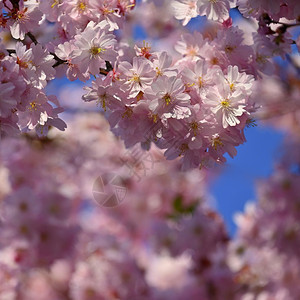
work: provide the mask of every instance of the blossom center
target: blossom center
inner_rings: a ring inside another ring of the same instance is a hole
[[[224,99],[221,103],[221,105],[223,108],[227,108],[231,105],[230,104],[228,99]]]
[[[59,4],[59,0],[54,0],[52,6],[51,4],[51,8],[53,8],[57,5]]]
[[[211,57],[211,64],[213,65],[217,65],[219,63],[219,59],[217,57],[213,57],[212,59]]]
[[[133,74],[132,78],[129,80],[137,83],[140,82],[140,78],[137,74]]]
[[[181,156],[189,149],[188,144],[185,143],[181,145],[179,149],[180,151],[179,157],[180,156]]]
[[[213,148],[216,150],[221,147],[223,146],[223,142],[221,141],[220,137],[217,137],[213,139],[212,144]]]
[[[195,121],[191,123],[190,126],[193,131],[195,137],[197,135],[197,131],[199,127],[199,124]]]
[[[129,107],[126,107],[126,109],[124,113],[122,114],[122,118],[126,118],[125,117],[129,119],[132,115],[133,114],[133,110]]]
[[[27,203],[23,202],[21,202],[19,206],[19,209],[23,212],[27,211],[28,210],[28,206]]]
[[[143,56],[147,59],[148,59],[152,56],[150,52],[151,48],[148,43],[147,44],[144,40],[143,43],[143,47],[141,49],[141,56]]]
[[[160,70],[157,66],[156,68],[156,75],[158,76],[162,76],[163,74],[162,70]]]
[[[104,52],[106,50],[103,48],[94,46],[94,48],[93,46],[90,50],[90,53],[94,56],[98,55],[99,54]]]
[[[33,101],[29,103],[29,110],[32,111],[34,110],[35,112],[37,109],[37,103]]]
[[[189,46],[187,50],[187,54],[188,56],[192,56],[193,57],[197,55],[197,49],[193,46]]]
[[[198,79],[198,84],[199,88],[202,88],[204,83],[202,78],[201,75]]]
[[[256,62],[260,64],[265,64],[267,62],[267,58],[269,57],[262,55],[258,54],[256,58]]]
[[[227,45],[225,48],[225,52],[229,54],[233,52],[236,47],[235,46]]]
[[[105,92],[104,94],[99,96],[99,98],[97,102],[97,105],[101,103],[101,105],[104,111],[106,111],[106,103],[107,95]]]
[[[27,69],[28,67],[28,63],[19,59],[19,57],[17,57],[17,64],[22,68]]]
[[[28,15],[26,14],[28,9],[28,8],[23,9],[25,10],[19,11],[15,14],[13,14],[13,18],[17,20],[16,21],[20,22],[25,21],[29,19]]]
[[[77,6],[77,7],[80,12],[84,12],[86,8],[86,4],[83,2],[79,2]]]
[[[169,105],[171,101],[171,98],[169,94],[167,93],[163,98],[164,102],[165,100],[166,105]]]

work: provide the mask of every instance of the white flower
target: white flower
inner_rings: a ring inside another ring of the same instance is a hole
[[[228,66],[228,70],[227,75],[224,76],[224,77],[232,92],[237,91],[241,91],[249,95],[251,94],[252,90],[251,90],[253,82],[254,82],[254,78],[252,75],[248,75],[245,73],[239,73],[238,68],[237,66],[230,66],[232,65]]]
[[[201,59],[199,59],[195,64],[193,68],[185,68],[181,73],[182,76],[184,81],[189,87],[193,87],[200,95],[205,94],[210,86],[215,85],[215,81],[216,73],[218,72],[219,68],[215,67],[216,68],[210,68],[208,64],[205,60]]]
[[[211,107],[211,111],[216,115],[216,118],[221,120],[223,128],[227,128],[229,126],[235,126],[240,123],[240,119],[236,118],[241,116],[246,112],[247,112],[244,108],[246,107],[245,102],[245,97],[242,92],[237,92],[231,93],[230,87],[224,84],[214,91],[210,92],[206,97],[205,102]]]
[[[197,17],[198,13],[198,9],[197,4],[198,0],[175,0],[177,1],[172,1],[171,5],[176,19],[181,20],[183,20],[183,26],[187,25],[187,24],[191,19],[192,18]]]
[[[144,92],[145,88],[149,86],[153,81],[155,76],[155,72],[152,68],[149,61],[141,57],[133,57],[133,66],[128,62],[123,62],[119,64],[119,69],[122,73],[122,77],[125,77],[126,81],[124,84],[125,88],[130,90],[130,97],[136,97],[139,92]]]
[[[157,54],[157,60],[156,58],[153,62],[153,66],[156,72],[156,75],[157,77],[165,75],[170,77],[171,76],[176,76],[177,74],[177,70],[176,72],[175,68],[170,68],[172,64],[172,57],[169,55],[165,51]]]
[[[116,58],[117,54],[113,47],[116,42],[115,37],[113,34],[108,33],[109,24],[105,21],[103,21],[96,25],[91,21],[86,28],[83,33],[76,36],[74,45],[75,45],[77,49],[73,51],[72,58],[74,63],[78,65],[82,73],[84,73],[88,71],[94,75],[98,74],[101,67],[105,67],[105,61],[109,61],[113,63]]]
[[[199,15],[203,16],[206,15],[208,19],[222,21],[228,19],[229,17],[230,2],[232,2],[233,1],[223,0],[198,0],[199,14]]]
[[[158,78],[156,82],[152,86],[152,90],[146,90],[146,98],[151,101],[149,105],[150,110],[155,114],[157,114],[163,120],[170,119],[168,118],[182,119],[186,118],[192,114],[189,107],[190,101],[190,96],[186,93],[184,93],[184,86],[182,81],[174,76],[170,77],[163,76]]]

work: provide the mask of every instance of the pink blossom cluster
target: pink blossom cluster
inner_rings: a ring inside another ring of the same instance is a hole
[[[39,136],[46,136],[50,127],[56,127],[63,131],[66,125],[58,116],[63,110],[55,96],[47,96],[45,89],[49,81],[61,75],[72,81],[78,79],[85,82],[93,76],[92,87],[86,87],[87,94],[82,97],[86,101],[96,101],[104,112],[111,126],[112,131],[125,142],[126,148],[140,143],[143,149],[149,150],[152,143],[164,150],[166,158],[170,160],[181,157],[184,170],[226,162],[225,153],[234,158],[237,152],[236,147],[245,142],[244,128],[253,122],[252,112],[256,110],[255,99],[252,95],[254,80],[275,71],[271,58],[277,55],[284,55],[289,52],[292,41],[286,31],[290,25],[284,24],[285,31],[279,32],[275,43],[259,31],[253,33],[249,40],[240,28],[233,26],[228,14],[230,8],[236,5],[235,1],[220,0],[216,1],[172,1],[171,5],[176,17],[186,23],[193,17],[200,14],[214,21],[212,27],[205,32],[184,33],[174,46],[177,53],[173,55],[165,51],[152,51],[147,42],[141,47],[129,45],[128,39],[129,31],[125,27],[123,38],[114,31],[126,25],[126,16],[136,6],[135,1],[124,0],[104,1],[85,0],[51,1],[28,1],[6,0],[1,2],[1,27],[4,33],[9,32],[13,38],[11,45],[3,40],[1,47],[1,60],[3,81],[1,112],[1,127],[5,135],[11,135],[12,130],[26,132],[35,128]],[[161,7],[163,12],[167,10],[166,2],[153,1],[146,4]],[[144,15],[150,20],[151,15]],[[16,38],[23,42],[15,42]],[[47,36],[42,32],[47,30]]]
[[[6,139],[6,147],[1,146],[0,161],[1,192],[0,196],[1,234],[0,253],[0,299],[8,300],[73,299],[77,300],[120,299],[203,299],[292,299],[299,294],[298,282],[300,267],[298,254],[299,242],[299,175],[290,172],[287,166],[281,165],[271,178],[260,182],[258,189],[259,204],[247,205],[246,212],[236,217],[239,230],[237,237],[230,240],[220,216],[209,207],[209,196],[206,191],[207,173],[203,171],[180,172],[180,163],[176,161],[165,164],[159,151],[151,149],[156,167],[139,181],[121,168],[126,163],[140,169],[136,164],[132,164],[135,159],[110,132],[104,117],[90,113],[74,118],[65,134],[51,129],[47,138],[39,139],[29,133],[21,139]],[[127,189],[126,200],[119,206],[111,209],[98,206],[92,198],[91,191],[94,179],[100,175],[104,178],[109,170],[118,173],[121,179],[118,183]]]
[[[228,261],[231,266],[232,270],[237,272],[237,280],[245,287],[245,294],[242,299],[297,299],[300,294],[298,282],[300,271],[300,263],[298,251],[300,241],[299,220],[299,186],[300,178],[299,173],[292,173],[285,164],[277,168],[275,172],[270,178],[260,181],[258,185],[258,204],[251,203],[247,205],[244,213],[236,215],[236,221],[239,228],[237,238],[231,242],[230,249],[230,253]]]
[[[26,132],[34,129],[39,136],[46,136],[50,127],[54,127],[64,130],[67,126],[58,116],[63,110],[55,96],[48,96],[46,92],[47,83],[64,72],[70,80],[80,79],[86,81],[93,74],[97,74],[101,66],[105,67],[105,60],[112,61],[116,58],[116,53],[113,49],[113,44],[117,41],[108,32],[119,28],[123,24],[125,13],[135,6],[134,1],[119,0],[113,1],[39,1],[11,1],[5,0],[0,2],[0,23],[2,37],[0,47],[1,88],[0,119],[0,132],[2,136],[10,136],[19,132]],[[12,41],[5,35],[11,34]],[[49,22],[55,22],[55,25],[49,25]],[[93,34],[97,29],[97,34]]]
[[[224,20],[222,24],[215,24],[203,35],[198,32],[184,33],[175,45],[176,54],[172,56],[165,51],[153,52],[147,43],[140,47],[135,46],[135,53],[123,44],[119,50],[119,55],[111,70],[105,78],[97,78],[87,90],[87,94],[82,97],[86,101],[96,101],[109,121],[113,132],[123,140],[128,148],[140,142],[143,149],[150,149],[152,142],[165,151],[166,159],[182,158],[183,169],[207,166],[226,161],[224,154],[227,153],[232,157],[236,155],[236,147],[245,141],[244,132],[245,125],[251,125],[253,121],[251,114],[256,108],[256,97],[252,96],[254,77],[258,82],[263,76],[273,74],[275,70],[272,58],[278,55],[283,56],[291,51],[292,41],[287,29],[291,26],[283,23],[286,31],[273,34],[275,41],[269,38],[262,32],[253,32],[246,38],[242,29],[232,26],[231,19]],[[188,14],[202,1],[187,1],[180,3],[175,1],[179,11],[185,16],[185,24],[189,19]],[[152,10],[157,9],[168,12],[167,5],[156,0],[147,4]],[[146,13],[144,17],[155,25],[158,17]],[[209,1],[209,7],[222,5],[223,1]],[[168,27],[168,20],[164,26]],[[183,6],[189,7],[186,11]]]
[[[134,14],[130,12],[137,5],[135,0],[0,0],[0,137],[7,136],[0,144],[0,300],[104,300],[111,299],[180,300],[184,299],[223,300],[293,300],[300,297],[299,224],[299,169],[300,162],[299,149],[299,66],[294,56],[289,56],[292,43],[299,47],[300,39],[292,40],[291,29],[299,25],[299,1],[193,0],[143,1]],[[240,230],[236,238],[229,238],[221,216],[211,207],[207,189],[209,174],[200,168],[227,161],[225,155],[236,156],[236,147],[245,142],[244,128],[253,124],[253,118],[274,118],[276,125],[286,127],[292,134],[287,153],[273,176],[258,185],[258,203],[246,206],[246,212],[235,217]],[[102,113],[73,112],[64,115],[70,119],[68,130],[59,115],[64,111],[56,97],[48,94],[49,82],[63,75],[71,81],[91,82],[84,89],[83,101],[96,103]],[[134,46],[131,35],[139,15],[150,37],[165,37],[159,42],[152,40],[154,52],[146,41],[142,46]],[[207,17],[209,21],[202,33],[179,31],[179,20],[185,25],[198,15]],[[251,33],[232,24],[228,11],[237,5],[254,29]],[[279,78],[272,58],[279,55],[290,59],[294,71]],[[114,200],[122,198],[120,205],[113,208],[105,206],[108,196]],[[164,163],[163,155],[172,162]],[[18,139],[12,136],[22,132]]]
[[[291,20],[299,19],[300,7],[299,1],[295,0],[277,0],[273,1],[265,0],[236,0],[172,0],[171,4],[175,18],[182,21],[184,27],[193,18],[200,16],[206,16],[207,19],[216,21],[223,22],[229,19],[229,12],[230,8],[234,8],[237,6],[240,12],[246,17],[253,17],[258,19],[267,21],[267,19],[271,20],[271,18],[277,21],[281,18],[285,18]]]
[[[240,70],[247,68],[247,60],[251,58],[252,48],[243,43],[242,32],[236,27],[221,29],[216,37],[211,41],[205,38],[199,33],[185,34],[175,47],[181,58],[174,63],[172,57],[166,52],[152,52],[148,44],[144,44],[141,48],[135,47],[136,53],[132,54],[130,62],[121,56],[113,70],[104,78],[98,77],[87,90],[87,94],[82,97],[86,101],[96,101],[105,113],[114,133],[123,139],[127,148],[141,142],[143,149],[149,149],[152,143],[156,144],[159,148],[166,149],[165,154],[168,160],[182,156],[183,168],[186,169],[210,165],[214,162],[225,162],[224,154],[228,152],[231,157],[236,155],[236,147],[245,141],[243,131],[251,118],[250,114],[254,109],[253,103],[250,98],[254,77]],[[236,53],[245,53],[238,57]],[[251,73],[248,67],[247,73]]]
[[[260,16],[267,14],[274,19],[278,21],[281,18],[285,18],[290,20],[294,20],[298,18],[300,13],[300,6],[299,1],[295,0],[277,0],[273,1],[263,0],[256,0],[252,1],[246,0],[237,0],[237,4],[242,14],[248,17],[250,16],[259,19]]]
[[[105,120],[96,114],[77,116],[64,134],[51,130],[48,138],[38,139],[30,133],[23,139],[6,139],[9,148],[1,147],[1,194],[0,299],[10,300],[18,298],[23,300],[72,299],[78,300],[119,299],[182,299],[188,295],[190,299],[224,299],[224,295],[235,300],[235,284],[233,275],[226,263],[226,248],[229,240],[222,220],[218,214],[208,207],[205,186],[207,180],[206,173],[195,170],[189,173],[179,171],[179,162],[164,164],[158,151],[151,151],[156,160],[156,168],[139,182],[130,174],[120,170],[122,164],[133,159],[121,144],[110,132]],[[127,189],[126,200],[120,206],[110,209],[101,207],[92,199],[91,186],[98,175],[105,177],[107,170],[119,172],[123,186]],[[57,176],[49,176],[53,171]]]
[[[232,20],[229,16],[229,8],[238,8],[239,13],[255,28],[255,34],[257,30],[258,35],[254,34],[252,38],[254,46],[253,49],[256,56],[255,61],[247,61],[254,67],[252,72],[256,72],[255,69],[259,68],[256,64],[269,63],[267,74],[271,75],[274,70],[269,62],[269,58],[279,55],[285,58],[286,54],[291,53],[291,45],[297,43],[292,38],[290,29],[299,25],[300,7],[299,1],[295,0],[287,1],[275,0],[277,1],[251,1],[245,0],[231,1],[219,0],[215,1],[205,0],[174,0],[172,4],[174,15],[177,19],[182,20],[184,26],[193,18],[199,15],[206,15],[208,20],[214,20],[223,24],[223,26],[231,26]]]
[[[91,21],[97,23],[106,20],[109,25],[110,32],[121,27],[123,24],[125,14],[135,7],[135,0],[113,0],[109,1],[103,0],[69,0],[65,1],[55,0],[43,0],[39,1],[31,0],[1,0],[1,7],[3,10],[1,14],[1,25],[4,31],[10,31],[12,38],[24,40],[26,34],[39,32],[39,26],[46,27],[48,21],[56,24],[52,30],[55,34],[56,38],[51,41],[47,41],[51,44],[57,45],[72,38],[78,32],[83,31],[87,24]]]
[[[15,51],[9,56],[7,51],[2,47],[0,63],[1,74],[0,77],[0,100],[0,131],[1,135],[13,135],[21,131],[25,132],[34,129],[39,136],[46,135],[50,126],[54,126],[62,130],[67,126],[58,116],[63,110],[60,106],[58,101],[54,95],[47,96],[45,90],[48,80],[55,78],[55,70],[52,66],[55,62],[53,58],[48,51],[42,48],[42,46],[33,44],[28,48],[19,42],[15,46]]]
[[[182,21],[184,26],[193,18],[198,16],[198,15],[202,16],[206,16],[209,20],[220,21],[226,21],[229,17],[229,12],[230,8],[234,8],[236,5],[236,0],[172,0],[171,4],[172,6],[175,18]]]
[[[291,57],[292,65],[285,70],[284,74],[276,74],[276,76],[265,78],[256,83],[256,87],[253,96],[257,100],[256,104],[260,106],[260,109],[256,111],[255,118],[261,120],[266,124],[268,124],[285,131],[294,138],[299,139],[300,127],[300,105],[299,101],[300,95],[299,80],[297,72],[299,61],[296,60],[297,56]]]

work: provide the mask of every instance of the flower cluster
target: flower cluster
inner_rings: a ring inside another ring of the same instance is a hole
[[[299,24],[300,6],[297,0],[146,0],[142,1],[126,0],[1,0],[0,8],[0,138],[5,136],[0,145],[0,300],[85,300],[118,299],[165,300],[169,299],[238,300],[266,299],[293,300],[300,297],[299,283],[300,267],[298,251],[300,243],[299,166],[299,62],[290,50],[300,48],[300,38],[291,36]],[[245,142],[244,129],[253,124],[253,117],[260,119],[274,117],[277,126],[286,127],[292,134],[287,153],[271,178],[261,181],[258,188],[258,204],[246,206],[246,212],[237,216],[238,236],[230,240],[221,217],[209,204],[207,189],[209,172],[200,169],[225,162],[227,154],[232,157],[237,153],[236,147]],[[88,102],[96,103],[102,113],[83,113],[76,102],[77,89],[60,101],[49,92],[49,82],[64,76],[71,81],[89,82],[79,105],[88,107]],[[146,42],[141,46],[135,45],[131,38],[137,21],[144,26],[154,50]],[[206,16],[202,32],[190,33],[180,27],[199,15]],[[272,59],[276,56],[287,57],[292,71],[282,72]],[[229,9],[236,7],[246,19],[236,27],[229,15]],[[64,109],[61,104],[68,101],[69,109],[65,113],[69,129],[60,116]],[[12,136],[22,132],[17,139]],[[163,155],[171,162],[165,163]]]
[[[300,264],[298,250],[300,241],[299,218],[299,174],[291,173],[286,166],[280,166],[272,177],[260,182],[258,186],[258,204],[247,204],[245,213],[236,215],[236,221],[239,228],[237,239],[231,242],[230,249],[229,263],[233,270],[237,272],[237,280],[245,287],[245,295],[243,299],[294,299],[300,296],[300,292],[298,284],[297,284],[300,272]]]
[[[206,32],[184,33],[173,46],[177,53],[173,55],[165,51],[152,51],[148,44],[133,49],[125,39],[130,30],[125,28],[123,39],[114,31],[123,27],[127,15],[136,5],[135,1],[128,0],[100,1],[87,0],[49,1],[7,1],[2,2],[1,26],[4,32],[9,32],[13,38],[12,49],[6,50],[7,43],[1,44],[1,64],[3,72],[0,109],[1,131],[7,135],[20,130],[24,132],[35,129],[39,135],[46,136],[50,127],[56,127],[63,131],[66,125],[58,116],[63,110],[55,96],[46,96],[45,89],[49,81],[63,74],[71,81],[78,79],[85,82],[93,76],[92,87],[86,87],[87,94],[83,96],[84,101],[96,101],[105,113],[113,132],[124,140],[126,148],[140,143],[143,149],[149,150],[152,143],[165,150],[165,157],[170,160],[181,156],[183,169],[209,166],[226,161],[224,154],[228,153],[232,158],[237,152],[236,147],[245,141],[244,128],[253,121],[251,114],[255,109],[255,98],[251,97],[254,80],[274,71],[273,56],[289,53],[291,41],[287,30],[296,24],[290,25],[275,21],[282,15],[274,16],[265,23],[267,27],[274,23],[283,24],[285,30],[269,33],[260,30],[251,33],[251,37],[245,37],[244,31],[233,25],[229,15],[229,9],[235,6],[237,2],[228,0],[208,1],[172,1],[171,6],[175,16],[186,25],[192,17],[206,15],[214,23],[213,27]],[[166,2],[148,1],[147,5],[153,7],[160,5],[162,12],[168,11]],[[252,3],[255,12],[263,13],[264,4]],[[297,16],[297,6],[289,17]],[[48,31],[47,38],[42,34],[43,30]],[[170,24],[169,29],[177,27]],[[276,38],[275,43],[269,36]],[[293,3],[286,3],[291,8]],[[23,42],[15,42],[16,38]],[[148,15],[144,18],[154,18]]]
[[[1,88],[0,97],[0,131],[1,135],[13,135],[17,133],[21,130],[25,132],[29,130],[35,129],[38,135],[46,135],[50,126],[56,127],[62,130],[67,126],[58,116],[63,110],[55,96],[47,96],[45,90],[47,81],[53,79],[55,75],[55,70],[52,66],[55,62],[53,58],[48,51],[44,49],[39,45],[31,44],[29,48],[19,42],[15,46],[13,53],[9,56],[7,51],[3,50],[1,57],[0,64],[1,73],[0,78],[0,84]]]
[[[172,7],[174,11],[174,15],[178,20],[182,20],[184,26],[193,18],[199,16],[197,15],[203,16],[207,16],[208,20],[221,21],[226,21],[229,17],[229,12],[230,8],[236,7],[236,0],[172,0]]]
[[[40,139],[28,134],[25,139],[6,139],[10,148],[1,148],[1,207],[0,280],[0,299],[81,299],[183,299],[187,294],[192,299],[228,298],[235,299],[235,286],[233,274],[226,264],[226,252],[228,239],[223,222],[219,215],[207,206],[206,175],[205,171],[179,172],[180,166],[177,161],[164,165],[160,151],[151,151],[156,165],[146,177],[139,181],[121,168],[131,166],[139,169],[132,156],[110,132],[105,120],[96,114],[87,114],[75,118],[66,132],[51,131],[48,138]],[[127,189],[126,201],[113,209],[106,209],[97,205],[92,199],[91,186],[99,174],[104,180],[109,171],[119,173],[119,184]],[[49,176],[49,172],[55,172],[56,176]]]
[[[228,153],[233,157],[236,153],[235,147],[245,141],[243,130],[250,118],[250,114],[253,110],[253,104],[250,99],[252,85],[254,77],[238,70],[246,63],[242,59],[238,60],[234,58],[233,53],[243,49],[251,51],[250,47],[242,44],[242,40],[232,40],[232,45],[222,43],[226,36],[239,32],[234,27],[226,30],[210,44],[208,40],[203,38],[201,34],[184,35],[175,48],[183,57],[174,64],[170,55],[166,52],[151,52],[150,47],[146,44],[141,48],[136,47],[136,54],[132,58],[132,62],[120,60],[114,69],[104,79],[98,78],[93,82],[91,88],[86,88],[87,94],[82,97],[86,101],[96,101],[105,113],[114,133],[124,140],[128,148],[140,142],[144,149],[149,149],[152,143],[156,144],[159,148],[166,149],[165,156],[169,159],[182,157],[184,169],[210,165],[214,162],[225,162],[224,154]],[[239,64],[234,66],[230,63]],[[211,57],[212,52],[215,56]]]
[[[85,81],[92,75],[98,74],[101,67],[105,67],[105,61],[114,61],[117,54],[113,48],[116,41],[113,35],[108,32],[118,28],[123,24],[125,13],[135,6],[134,1],[55,1],[0,1],[0,19],[2,38],[0,48],[0,67],[1,71],[0,82],[0,136],[10,136],[22,132],[27,132],[34,129],[39,136],[46,136],[50,127],[55,127],[61,130],[66,129],[66,124],[58,116],[63,110],[55,96],[46,94],[46,84],[64,72],[70,80],[78,79]],[[12,42],[8,42],[7,34],[11,34]],[[49,22],[55,22],[55,26],[49,26]],[[47,32],[47,38],[43,35],[43,31]]]

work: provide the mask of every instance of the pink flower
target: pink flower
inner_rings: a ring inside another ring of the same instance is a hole
[[[92,22],[90,22],[84,31],[80,34],[76,36],[74,44],[75,48],[72,55],[73,62],[79,66],[82,73],[89,72],[94,75],[99,74],[100,68],[103,67],[105,68],[105,60],[109,61],[112,63],[116,60],[117,54],[113,47],[116,42],[114,35],[107,33],[108,28],[108,24],[105,20],[96,25]]]
[[[149,61],[142,57],[134,57],[132,66],[128,61],[121,62],[118,68],[121,74],[120,76],[126,80],[123,84],[125,90],[129,90],[130,94],[130,97],[136,97],[140,92],[144,92],[146,88],[150,86],[154,80],[155,72],[152,67]]]
[[[61,0],[40,0],[39,8],[45,15],[48,21],[49,20],[51,22],[55,22],[59,20],[61,15],[63,14],[65,5],[67,3]]]
[[[72,53],[76,48],[74,44],[70,42],[66,42],[63,44],[59,44],[55,50],[55,54],[61,59],[66,61],[66,63],[60,68],[63,68],[66,73],[67,78],[71,81],[76,81],[74,80],[78,79],[84,82],[88,80],[90,76],[88,72],[82,73],[79,69],[78,65],[74,63],[73,62],[72,57]]]
[[[206,15],[208,19],[220,21],[224,21],[224,20],[228,19],[229,15],[230,3],[232,1],[226,0],[198,0],[199,14],[200,16]]]
[[[20,124],[25,132],[29,130],[36,129],[38,135],[43,136],[47,135],[48,130],[50,126],[56,127],[60,130],[65,131],[66,125],[58,116],[63,110],[60,106],[55,96],[46,96],[43,91],[36,89],[32,89],[27,96],[31,99],[26,107],[26,111],[20,114]],[[51,102],[57,107],[55,108],[49,103]]]
[[[122,24],[122,20],[117,7],[117,0],[108,0],[110,1],[105,0],[101,1],[95,0],[90,0],[90,4],[94,11],[95,15],[96,17],[97,15],[98,20],[106,20],[109,25],[109,31],[111,31],[119,29],[121,24]]]
[[[152,84],[151,89],[146,89],[146,99],[150,100],[149,107],[153,114],[157,114],[161,119],[165,121],[170,118],[181,119],[188,117],[191,113],[191,112],[188,106],[190,105],[190,96],[186,93],[184,93],[185,88],[181,79],[174,77],[176,76],[170,77],[163,76],[158,78],[156,82]]]
[[[175,67],[171,68],[172,62],[172,57],[166,52],[164,51],[157,54],[157,59],[156,57],[153,61],[153,65],[156,72],[156,75],[157,77],[165,75],[169,77],[172,76],[176,76],[177,74]]]
[[[175,18],[183,21],[183,26],[187,25],[187,24],[190,20],[198,15],[198,8],[197,6],[198,0],[173,0],[171,3],[172,8],[174,12]]]
[[[241,92],[236,92],[232,93],[229,85],[224,84],[220,84],[217,89],[208,93],[205,98],[204,102],[211,106],[211,110],[216,116],[217,120],[221,121],[223,128],[227,128],[229,126],[235,126],[240,123],[239,117],[246,113],[245,107],[246,107],[245,99],[245,95]]]
[[[76,20],[79,19],[85,19],[90,20],[92,16],[92,13],[90,4],[90,0],[68,0],[66,4],[66,12],[71,18]]]
[[[83,88],[88,92],[86,94],[82,96],[82,99],[87,102],[92,101],[96,101],[97,105],[101,106],[104,112],[106,112],[107,108],[109,109],[111,108],[115,108],[115,103],[120,101],[115,98],[119,93],[118,94],[118,90],[116,87],[104,84],[103,80],[101,78],[97,78],[96,80],[92,82],[92,87],[87,87]]]
[[[201,95],[207,93],[212,86],[215,85],[215,78],[217,74],[216,73],[221,71],[221,69],[217,67],[211,69],[209,65],[205,60],[201,59],[200,59],[194,64],[193,68],[185,68],[181,73],[183,80],[187,85],[187,86],[195,89],[199,95]]]
[[[33,44],[31,45],[33,60],[30,62],[34,68],[35,74],[38,79],[36,84],[35,82],[35,86],[41,88],[45,87],[47,84],[47,80],[51,80],[55,78],[55,70],[53,67],[55,61],[53,57],[49,52],[49,51],[43,48],[40,44],[36,45]]]
[[[16,39],[21,39],[22,41],[25,37],[25,34],[32,30],[34,28],[38,26],[39,22],[42,18],[42,14],[40,10],[35,6],[37,5],[29,5],[25,7],[22,0],[21,2],[20,0],[20,9],[15,11],[11,11],[10,18],[8,22],[12,36]]]
[[[54,79],[55,75],[55,70],[53,67],[55,61],[52,55],[40,45],[34,45],[33,42],[28,50],[22,43],[18,42],[16,45],[16,54],[12,55],[15,59],[19,69],[20,74],[35,87],[40,88],[40,89],[46,86],[48,80]]]
[[[198,32],[194,32],[193,34],[184,34],[181,36],[181,40],[177,42],[175,46],[175,50],[185,57],[192,60],[196,60],[202,57],[202,51],[203,47],[206,43],[206,42],[203,38],[202,34]]]
[[[245,73],[239,73],[238,67],[237,66],[233,66],[229,65],[227,71],[227,75],[224,75],[225,80],[229,86],[232,92],[239,91],[243,92],[244,94],[249,95],[252,93],[252,87],[254,82],[254,78],[252,75],[248,75]]]

